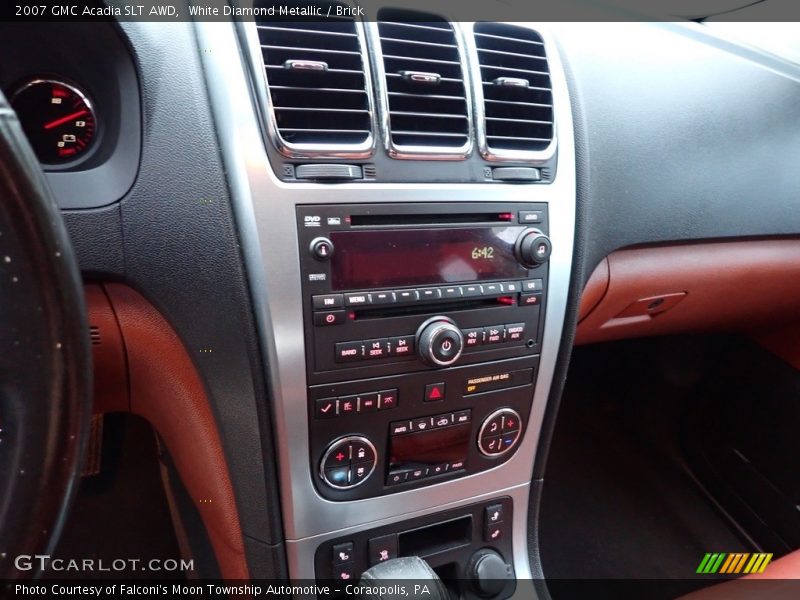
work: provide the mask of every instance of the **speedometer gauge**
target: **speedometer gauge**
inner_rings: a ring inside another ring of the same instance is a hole
[[[85,93],[73,85],[59,81],[47,79],[35,79],[22,86],[12,97],[11,103],[19,118],[23,128],[41,163],[51,165],[61,165],[72,162],[88,155],[96,140],[97,127],[96,116],[91,102]]]

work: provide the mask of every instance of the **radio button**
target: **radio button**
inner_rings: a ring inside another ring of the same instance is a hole
[[[326,326],[342,324],[346,318],[346,311],[340,310],[335,311],[323,312],[314,312],[314,322],[316,326]]]
[[[390,338],[389,343],[388,354],[391,356],[407,356],[414,353],[414,348],[415,336],[411,335],[412,336],[402,336]]]
[[[364,347],[365,357],[369,359],[374,359],[385,358],[388,354],[388,347],[389,343],[387,338],[381,338],[377,339],[367,340],[364,343]]]
[[[415,302],[420,299],[420,295],[418,290],[413,289],[411,290],[396,290],[395,295],[397,302],[401,302],[405,303],[410,302]]]
[[[316,295],[312,297],[313,310],[319,310],[341,308],[343,305],[343,294],[330,294],[328,295]]]
[[[372,412],[378,410],[378,403],[379,393],[369,393],[367,394],[362,394],[358,396],[358,412]]]
[[[461,286],[450,286],[439,288],[441,292],[442,299],[449,299],[458,298],[462,297],[462,290]]]
[[[315,418],[320,419],[335,418],[337,415],[337,398],[326,398],[324,399],[319,399],[315,401]]]
[[[441,401],[445,399],[445,394],[446,388],[445,383],[435,383],[431,384],[427,384],[425,387],[424,402],[434,402]]]
[[[443,316],[437,316],[427,320],[419,328],[417,332],[417,351],[420,358],[429,365],[438,367],[449,366],[457,361],[463,350],[463,336],[460,330],[452,320]]]
[[[482,294],[485,296],[492,296],[502,294],[503,292],[500,284],[494,283],[489,284],[482,284]]]
[[[463,346],[463,340],[459,331],[445,331],[435,338],[431,346],[431,350],[436,359],[444,363],[448,363],[461,353]]]
[[[363,357],[363,344],[360,340],[355,342],[344,342],[336,343],[335,348],[335,358],[336,362],[347,362],[361,360]]]
[[[513,324],[508,324],[505,326],[506,334],[506,341],[521,341],[524,336],[525,327],[525,323],[515,323]]]
[[[462,286],[463,297],[471,297],[480,296],[482,293],[481,286],[476,284],[474,285]]]
[[[494,344],[501,343],[505,341],[505,327],[501,325],[497,326],[492,326],[484,328],[484,344]]]
[[[398,404],[398,390],[385,390],[378,393],[378,410],[384,410],[396,408]]]
[[[419,301],[426,301],[439,300],[441,297],[441,290],[438,288],[426,288],[418,290],[419,296]]]
[[[524,294],[520,294],[519,305],[522,306],[537,306],[541,304],[542,293],[531,293],[527,294],[523,293]]]
[[[395,302],[395,293],[392,291],[382,291],[380,292],[374,292],[369,294],[370,300],[372,305],[390,304]]]
[[[369,295],[365,293],[349,293],[344,295],[345,306],[350,307],[355,307],[368,305],[370,301]]]
[[[541,223],[542,219],[542,211],[518,211],[518,222],[524,224],[536,224]]]
[[[514,282],[504,282],[500,284],[504,293],[517,293],[521,291],[521,286],[520,282]]]
[[[464,344],[466,349],[474,348],[483,344],[484,334],[484,328],[474,328],[472,329],[466,329],[462,331],[464,338]]]
[[[526,280],[522,282],[522,291],[526,292],[543,291],[543,279],[538,278],[536,279]]]

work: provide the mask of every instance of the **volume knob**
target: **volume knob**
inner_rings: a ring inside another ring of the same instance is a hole
[[[450,365],[457,361],[463,351],[464,341],[461,331],[451,319],[443,316],[438,316],[425,321],[417,331],[417,347],[420,358],[429,365],[442,367]]]

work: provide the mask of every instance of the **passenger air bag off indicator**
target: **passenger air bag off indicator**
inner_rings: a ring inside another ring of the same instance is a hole
[[[464,395],[474,394],[530,384],[532,380],[533,373],[533,369],[523,369],[519,370],[502,372],[470,378],[465,381],[464,390]]]

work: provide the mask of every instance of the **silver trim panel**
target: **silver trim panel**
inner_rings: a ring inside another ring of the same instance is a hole
[[[555,44],[548,43],[555,116],[560,125],[560,161],[557,175],[549,186],[509,184],[375,184],[368,187],[349,182],[338,185],[282,182],[272,170],[265,150],[256,102],[259,79],[248,80],[248,58],[241,55],[235,24],[220,22],[196,22],[199,46],[212,50],[200,53],[206,75],[250,284],[259,332],[267,362],[281,483],[281,499],[290,575],[294,578],[313,578],[313,555],[319,542],[352,531],[361,530],[505,495],[514,498],[513,538],[515,571],[519,580],[531,577],[527,545],[528,496],[535,455],[555,367],[565,315],[571,273],[575,220],[575,166],[572,121],[566,82]],[[450,481],[370,499],[345,502],[327,501],[316,492],[312,478],[317,474],[310,462],[305,357],[299,264],[296,205],[303,204],[400,202],[547,202],[553,251],[550,261],[548,299],[545,309],[543,345],[528,424],[512,458],[495,468]],[[518,587],[518,595],[530,597],[529,588]],[[245,35],[252,36],[256,27],[244,26]],[[544,38],[546,34],[538,24],[536,29]]]

